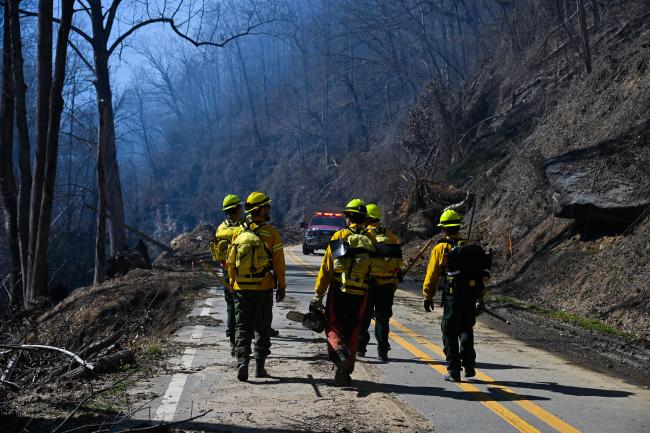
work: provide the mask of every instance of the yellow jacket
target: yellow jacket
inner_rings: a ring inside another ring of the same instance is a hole
[[[243,223],[242,219],[236,220],[238,221],[233,221],[229,219],[225,219],[218,227],[213,236],[213,241],[215,244],[219,241],[218,237],[218,233],[222,230],[233,227],[240,227]],[[227,262],[223,260],[219,260],[224,271],[224,277],[227,272]]]
[[[341,282],[341,273],[336,271],[334,268],[334,259],[329,245],[328,244],[316,281],[315,288],[315,292],[318,297],[322,299],[326,292],[332,280]],[[329,242],[346,238],[354,233],[360,232],[364,229],[364,225],[360,224],[350,224],[350,227],[336,231]],[[365,291],[359,291],[359,293],[355,290],[346,290],[352,294],[364,295]]]
[[[234,290],[253,290],[258,291],[267,290],[275,288],[277,278],[277,288],[286,288],[286,279],[285,281],[286,267],[282,241],[279,232],[272,226],[266,223],[260,222],[250,222],[250,228],[254,230],[261,226],[261,228],[256,232],[265,245],[267,250],[272,254],[271,259],[274,273],[268,272],[257,287],[252,288],[247,286],[245,289],[240,288],[236,281],[236,270],[230,266],[228,269],[228,274]],[[233,236],[233,241],[245,228],[239,227]]]
[[[402,265],[402,260],[396,258],[388,260],[382,257],[374,257],[371,272],[371,277],[378,285],[386,285],[390,284],[394,285],[398,285],[398,276],[400,268]],[[386,228],[382,227],[379,223],[371,223],[367,225],[367,229],[374,243],[376,236],[383,233],[388,239],[390,244],[400,244],[400,242],[396,235]]]
[[[442,275],[444,277],[446,262],[446,258],[445,254],[452,250],[452,244],[445,242],[438,242],[432,249],[430,259],[427,268],[422,292],[425,299],[432,299],[435,295],[439,279]],[[479,298],[482,302],[485,292],[485,286],[483,280],[479,281],[480,287]],[[456,236],[445,236],[445,239],[452,239],[456,241],[462,240],[457,234]]]

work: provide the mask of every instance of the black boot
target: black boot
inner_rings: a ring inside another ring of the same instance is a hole
[[[243,359],[238,361],[237,374],[237,378],[239,381],[246,382],[248,379],[248,370],[249,360],[247,359]]]
[[[256,364],[255,377],[259,378],[263,378],[268,377],[268,373],[265,369],[265,358],[256,358]]]
[[[388,355],[388,351],[386,350],[378,350],[378,359],[384,362],[388,362],[389,360]]]
[[[336,354],[333,360],[336,366],[336,370],[334,380],[335,386],[345,386],[350,384],[351,378],[348,372],[347,358],[347,354],[343,351],[336,351]]]
[[[444,380],[446,381],[453,382],[461,382],[460,372],[458,371],[449,371],[447,375],[444,376]]]
[[[476,373],[475,368],[472,366],[465,366],[464,369],[465,373],[465,377],[468,378],[475,377]]]

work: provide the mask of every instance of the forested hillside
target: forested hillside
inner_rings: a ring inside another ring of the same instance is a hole
[[[648,82],[648,2],[558,2],[554,1],[472,2],[347,1],[295,3],[273,38],[247,39],[207,57],[176,60],[150,56],[155,75],[149,91],[164,88],[168,102],[158,156],[151,161],[169,161],[167,167],[154,169],[164,173],[143,196],[151,198],[143,218],[159,212],[155,228],[159,234],[213,219],[217,201],[226,193],[263,189],[274,197],[275,217],[287,227],[296,227],[306,208],[321,203],[342,203],[350,196],[381,202],[404,237],[431,235],[440,208],[469,190],[477,193],[476,233],[497,251],[498,281],[505,292],[545,306],[603,320],[647,338],[648,301],[645,230],[649,197],[647,123],[650,97]],[[212,88],[223,97],[212,107],[213,100],[191,90]]]

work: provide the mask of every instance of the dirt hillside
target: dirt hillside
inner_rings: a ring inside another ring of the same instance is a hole
[[[416,152],[431,147],[436,154],[430,166],[433,179],[478,193],[473,235],[495,249],[496,270],[492,284],[496,291],[552,309],[601,321],[650,342],[650,268],[647,263],[650,256],[650,82],[650,14],[648,2],[628,1],[618,15],[609,15],[601,32],[593,40],[593,72],[587,75],[580,51],[561,45],[559,37],[553,34],[533,44],[520,58],[496,59],[490,62],[455,95],[444,94],[432,83],[412,111],[404,145]],[[453,118],[454,133],[444,137],[441,121],[445,116]],[[420,210],[432,205],[431,201],[420,206]]]

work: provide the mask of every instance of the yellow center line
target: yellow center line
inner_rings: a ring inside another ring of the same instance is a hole
[[[488,394],[483,392],[473,384],[466,382],[457,382],[456,385],[461,389],[469,394],[494,413],[516,429],[523,433],[541,433],[538,429],[528,423],[520,417],[506,408],[498,402],[494,401],[493,397]],[[423,361],[434,370],[444,376],[447,372],[445,367],[436,363],[430,356],[397,334],[393,333],[388,336],[398,344],[418,358]]]
[[[563,433],[580,433],[580,431],[566,422],[532,402],[521,398],[516,392],[506,386],[499,383],[495,379],[484,373],[477,370],[476,378],[482,381],[490,383],[490,387],[500,391],[522,408],[536,417],[557,431]],[[408,335],[420,344],[443,358],[445,357],[443,349],[416,333],[406,326],[391,318],[391,325]]]

